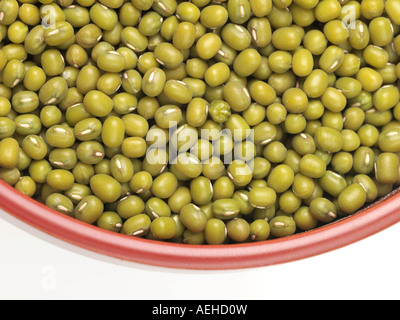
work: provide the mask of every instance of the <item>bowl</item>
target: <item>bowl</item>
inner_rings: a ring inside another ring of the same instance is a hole
[[[302,232],[283,238],[268,240],[261,242],[220,245],[191,245],[165,242],[133,237],[109,231],[80,221],[74,218],[64,215],[25,195],[0,180],[0,208],[21,221],[51,236],[76,246],[110,257],[147,265],[170,268],[206,270],[228,270],[260,267],[290,262],[322,254],[346,246],[375,234],[395,224],[400,221],[400,193],[398,189],[369,206],[352,215],[309,231]]]

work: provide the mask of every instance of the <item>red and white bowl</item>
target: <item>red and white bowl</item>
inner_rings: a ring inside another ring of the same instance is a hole
[[[43,232],[68,243],[103,255],[127,261],[156,266],[185,269],[212,270],[222,270],[248,268],[279,264],[303,259],[341,248],[368,237],[389,227],[400,221],[400,194],[398,189],[379,201],[355,214],[313,230],[293,235],[288,237],[260,242],[222,245],[193,245],[164,242],[132,237],[101,229],[57,212],[38,202],[22,194],[12,187],[0,180],[0,208],[21,221]]]

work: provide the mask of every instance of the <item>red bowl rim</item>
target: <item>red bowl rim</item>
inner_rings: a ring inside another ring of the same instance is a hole
[[[296,234],[288,237],[258,242],[222,245],[193,245],[165,242],[128,236],[114,232],[104,230],[60,213],[29,197],[22,194],[14,188],[0,180],[0,208],[17,219],[47,234],[71,244],[106,256],[136,263],[161,267],[184,269],[211,270],[228,270],[259,267],[295,261],[322,254],[345,246],[363,239],[381,231],[400,221],[400,192],[396,190],[372,205],[355,214],[312,230]]]

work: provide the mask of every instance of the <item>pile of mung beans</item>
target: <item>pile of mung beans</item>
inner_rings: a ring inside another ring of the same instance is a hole
[[[400,185],[400,93],[400,0],[56,0],[0,0],[0,178],[20,192],[63,214],[100,228],[130,236],[186,244],[225,244],[264,241],[314,229],[355,213],[392,192]]]

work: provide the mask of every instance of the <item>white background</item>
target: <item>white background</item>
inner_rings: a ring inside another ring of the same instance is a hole
[[[42,300],[73,299],[141,300],[192,299],[208,301],[221,299],[228,300],[281,300],[304,299],[308,300],[357,299],[388,299],[395,300],[400,299],[400,227],[399,223],[361,241],[315,257],[278,265],[229,271],[197,271],[163,268],[131,263],[98,255],[62,242],[32,228],[0,210],[0,299],[38,299]]]

